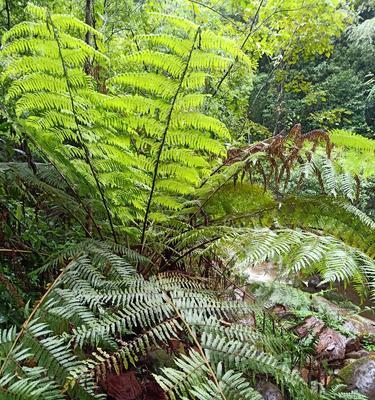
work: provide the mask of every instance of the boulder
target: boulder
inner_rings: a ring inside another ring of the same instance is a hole
[[[284,399],[280,390],[277,386],[270,382],[262,382],[258,384],[256,388],[257,390],[262,396],[264,400],[282,400]]]
[[[375,342],[375,321],[370,320],[366,318],[357,315],[355,316],[346,316],[346,320],[343,325],[343,328],[350,332],[354,335],[358,337],[368,336],[371,341]]]
[[[371,354],[369,352],[363,349],[362,350],[354,351],[347,353],[346,354],[346,358],[353,359],[358,359],[366,357],[367,357]]]
[[[318,335],[323,329],[325,325],[324,322],[313,316],[310,316],[305,319],[302,324],[295,329],[296,334],[301,337],[304,337],[310,334],[314,335]]]
[[[317,337],[317,343],[315,348],[317,357],[322,360],[324,359],[330,362],[334,361],[343,360],[345,357],[347,338],[334,330],[325,326],[324,322],[313,316],[310,316],[305,319],[302,324],[295,328],[295,331],[298,336],[303,337],[309,335],[313,335]]]
[[[346,339],[346,354],[359,351],[361,348],[361,338],[359,337],[350,337]],[[347,355],[346,357],[350,357],[349,358],[351,357]]]
[[[329,362],[341,360],[345,359],[346,343],[346,339],[344,336],[330,328],[324,328],[319,334],[318,342],[316,345],[316,349],[317,357],[327,360]]]
[[[343,368],[339,373],[339,378],[348,386],[350,390],[356,390],[370,399],[375,399],[375,356],[369,356],[354,361],[349,365]]]

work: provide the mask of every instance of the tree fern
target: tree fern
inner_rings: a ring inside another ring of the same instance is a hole
[[[138,36],[139,51],[125,55],[123,61],[128,67],[125,73],[114,76],[106,83],[112,95],[97,93],[96,82],[81,70],[86,61],[95,62],[104,68],[107,58],[79,38],[90,28],[76,19],[61,15],[49,15],[47,10],[30,5],[28,9],[37,21],[14,26],[3,38],[4,48],[2,52],[6,68],[3,75],[3,81],[7,88],[8,109],[14,106],[15,115],[10,117],[20,125],[22,131],[32,133],[33,139],[67,175],[72,182],[85,181],[89,187],[79,189],[102,200],[110,225],[112,218],[118,218],[118,224],[143,220],[144,231],[149,217],[158,218],[160,208],[166,216],[181,208],[180,195],[189,196],[210,168],[212,156],[224,156],[223,142],[229,138],[227,129],[221,122],[205,114],[205,105],[209,96],[205,93],[209,74],[219,73],[235,58],[250,66],[250,62],[236,43],[199,27],[190,21],[180,18],[152,15],[155,24],[164,23],[159,33]],[[155,210],[150,208],[155,201]],[[128,190],[124,196],[124,185]]]
[[[345,244],[339,240],[329,236],[324,236],[307,231],[292,229],[276,229],[264,228],[230,227],[218,225],[214,227],[202,228],[182,234],[176,238],[180,251],[195,257],[205,255],[209,258],[212,253],[243,270],[270,260],[281,263],[284,273],[296,274],[302,272],[309,274],[319,273],[326,282],[353,282],[360,295],[366,297],[366,287],[372,298],[374,294],[374,275],[375,267],[373,259],[359,250]]]

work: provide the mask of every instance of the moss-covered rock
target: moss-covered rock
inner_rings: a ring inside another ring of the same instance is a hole
[[[365,357],[357,360],[342,369],[339,374],[339,378],[352,390],[357,390],[361,393],[365,395],[370,399],[375,399],[375,355]]]

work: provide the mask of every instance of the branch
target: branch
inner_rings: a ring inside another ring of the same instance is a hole
[[[231,23],[237,30],[243,32],[243,30],[239,28],[237,24],[230,18],[229,18],[223,14],[219,11],[212,7],[199,1],[193,0],[188,0],[192,3],[197,4],[208,9],[222,17],[224,19]]]
[[[203,359],[209,371],[213,381],[216,386],[217,387],[221,397],[223,400],[227,400],[221,388],[215,373],[211,366],[211,365],[204,352],[196,336],[192,330],[190,326],[179,311],[177,307],[175,305],[172,299],[164,292],[168,302],[170,303],[176,314],[185,326],[189,334],[192,338],[197,348],[199,353]]]
[[[254,27],[259,15],[261,9],[265,0],[261,0],[255,14],[251,24],[250,29],[244,40],[241,45],[240,48],[242,50],[246,44],[253,32]],[[224,73],[217,86],[213,94],[214,97],[218,92],[222,84],[233,68],[237,60],[235,60],[228,68],[226,72]]]
[[[206,245],[214,242],[217,240],[222,238],[222,236],[217,236],[215,237],[207,240],[189,249],[183,253],[181,254],[175,259],[168,262],[160,268],[160,271],[165,270],[169,266],[175,264],[179,261],[187,256],[193,252],[193,251],[198,249]]]

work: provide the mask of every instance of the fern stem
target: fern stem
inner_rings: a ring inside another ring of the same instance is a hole
[[[74,100],[66,66],[65,61],[62,54],[61,44],[56,26],[55,26],[51,17],[47,11],[47,20],[51,25],[53,30],[55,41],[56,41],[66,83],[71,104],[73,114],[77,130],[77,134],[79,142],[82,146],[84,150],[85,156],[85,160],[89,167],[96,184],[98,190],[104,207],[107,215],[110,226],[115,243],[118,243],[110,211],[105,197],[104,192],[98,177],[95,169],[91,161],[90,157],[90,153],[85,143],[84,142],[79,123],[77,116]]]
[[[203,210],[203,208],[215,194],[231,180],[237,173],[238,175],[238,171],[237,171],[232,174],[222,183],[213,191],[210,194],[202,203],[199,207],[190,218],[190,223],[192,222],[193,218]]]
[[[226,398],[221,388],[215,373],[200,344],[196,336],[192,330],[190,326],[184,318],[178,309],[175,305],[172,299],[164,292],[168,302],[170,303],[176,314],[185,326],[189,334],[192,338],[202,358],[203,358],[212,378],[213,382],[214,382],[218,389],[222,399],[226,400]]]
[[[217,236],[215,237],[210,239],[202,243],[197,244],[199,245],[194,246],[178,256],[176,259],[173,259],[169,261],[160,268],[160,271],[166,270],[168,266],[175,264],[179,261],[187,256],[193,252],[193,251],[198,249],[208,244],[212,243],[221,238],[221,236]]]
[[[260,151],[262,150],[257,150],[257,146],[258,147],[264,146],[262,147],[268,146],[266,145],[272,146],[273,142],[280,138],[280,136],[274,136],[259,142],[257,142],[247,147],[247,152],[248,154],[252,153],[252,150],[256,151]],[[201,189],[208,181],[209,181],[212,176],[219,172],[223,168],[228,165],[231,165],[234,160],[239,156],[237,155],[232,156],[232,157],[225,159],[223,163],[219,165],[216,169],[214,169],[208,177],[204,179],[200,186]]]
[[[153,197],[158,173],[161,156],[165,143],[167,134],[169,130],[170,125],[176,101],[181,90],[184,79],[187,73],[193,51],[194,51],[196,41],[200,32],[200,27],[197,28],[194,38],[192,46],[188,55],[185,67],[182,73],[180,78],[179,85],[174,96],[167,116],[166,123],[163,133],[162,139],[157,154],[150,194],[148,200],[142,229],[141,242],[141,252],[143,252],[144,247],[146,239],[146,231],[148,222],[148,218]]]
[[[4,248],[0,248],[0,252],[7,252],[24,253],[32,253],[34,252],[30,250],[16,249],[10,248],[12,249]]]
[[[242,291],[245,297],[249,299],[254,303],[256,299],[255,296],[249,293],[245,290],[237,285],[236,283],[223,273],[220,269],[216,267],[212,260],[209,259],[203,256],[203,259],[210,264],[211,268],[216,272],[226,281],[236,289],[238,289]],[[254,321],[256,323],[255,315],[253,313]]]
[[[100,229],[93,216],[89,209],[83,201],[78,193],[75,189],[74,187],[56,165],[47,154],[33,139],[29,137],[31,141],[38,149],[46,159],[54,168],[72,192],[77,201],[80,203],[93,223],[98,233],[101,240],[103,240],[104,239]]]
[[[26,321],[24,322],[20,331],[15,339],[12,344],[8,352],[0,369],[0,376],[2,375],[9,360],[12,352],[15,348],[17,344],[25,332],[32,319],[40,308],[48,296],[55,287],[65,273],[74,263],[74,261],[69,262],[57,277],[50,285],[47,290],[41,298],[36,304]]]

